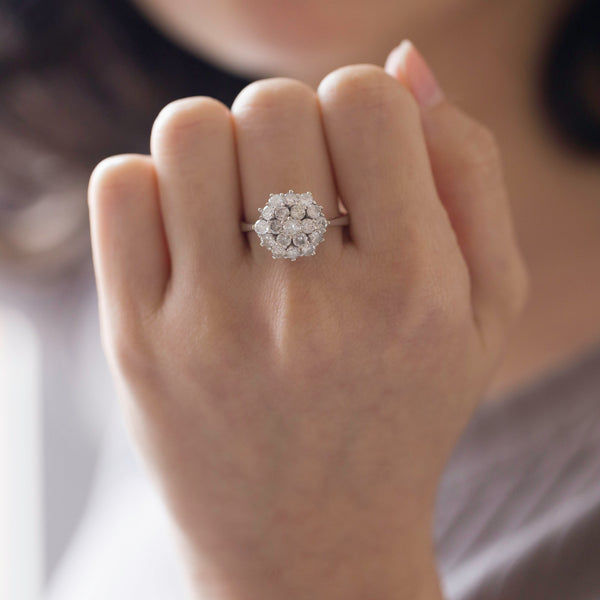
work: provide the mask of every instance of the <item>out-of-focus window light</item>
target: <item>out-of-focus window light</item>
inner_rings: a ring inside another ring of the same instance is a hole
[[[40,600],[43,573],[42,512],[41,416],[41,407],[39,385],[39,344],[34,328],[28,319],[21,313],[0,307],[0,600]]]

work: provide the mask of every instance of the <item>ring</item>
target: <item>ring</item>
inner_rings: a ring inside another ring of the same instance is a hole
[[[254,223],[241,222],[241,230],[245,232],[255,231],[260,239],[260,245],[269,249],[274,258],[287,258],[293,261],[302,256],[313,256],[316,252],[316,247],[323,241],[327,226],[341,226],[348,225],[349,219],[348,215],[339,216],[331,220],[326,219],[323,213],[323,207],[317,204],[310,192],[298,194],[291,190],[286,193],[270,194],[267,204],[263,208],[259,208],[260,218]]]

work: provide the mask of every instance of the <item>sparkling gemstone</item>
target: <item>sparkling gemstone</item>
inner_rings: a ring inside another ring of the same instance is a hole
[[[275,210],[272,206],[268,205],[263,208],[259,210],[263,219],[269,220],[273,218],[275,213]]]
[[[284,220],[288,218],[290,213],[289,209],[287,207],[283,206],[275,209],[275,217],[280,220]]]
[[[286,258],[293,260],[302,256],[310,256],[315,254],[317,246],[323,241],[328,222],[324,216],[322,207],[316,204],[310,192],[298,194],[291,191],[280,194],[271,194],[265,206],[259,210],[261,217],[254,223],[254,228],[260,239],[261,246],[267,247],[271,252],[274,258]]]
[[[304,233],[298,233],[293,236],[293,242],[295,246],[301,246],[305,245],[308,241],[308,236]]]
[[[294,260],[300,255],[300,250],[294,246],[290,246],[287,250],[286,253],[286,257],[291,259]]]
[[[286,247],[291,243],[292,239],[292,238],[289,234],[285,233],[282,233],[277,236],[277,243],[281,245],[282,247]]]
[[[316,231],[316,232],[309,234],[309,239],[311,243],[316,245],[322,241],[323,241],[324,237],[322,232],[320,231]]]
[[[272,196],[269,198],[269,204],[274,208],[284,206],[284,199],[282,195],[281,194],[277,194]]]
[[[309,217],[314,219],[320,216],[321,214],[321,210],[319,206],[315,204],[311,204],[311,205],[307,207],[306,212]]]
[[[270,248],[275,242],[275,236],[269,233],[265,233],[260,236],[261,242],[261,246],[269,247]]]
[[[316,227],[316,222],[312,219],[309,218],[305,219],[301,222],[302,230],[305,233],[310,233],[314,231]]]
[[[269,231],[269,224],[266,220],[262,219],[258,219],[260,220],[257,220],[254,226],[255,231],[260,235],[261,235]]]
[[[292,235],[301,232],[302,228],[300,221],[293,219],[288,219],[283,225],[283,231]]]
[[[291,207],[290,212],[291,217],[298,220],[302,219],[305,215],[306,211],[304,207],[298,204],[295,204],[295,205]]]
[[[272,251],[273,258],[282,258],[286,256],[286,249],[282,246],[276,243],[271,247],[271,253]]]

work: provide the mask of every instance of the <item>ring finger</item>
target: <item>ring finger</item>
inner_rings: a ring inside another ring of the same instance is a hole
[[[291,189],[299,193],[310,191],[328,219],[332,219],[338,214],[336,190],[328,155],[316,93],[307,85],[291,79],[275,78],[253,83],[243,90],[236,99],[231,110],[234,117],[245,220],[252,223],[258,218],[258,208],[264,206],[271,193],[286,192]],[[323,259],[326,254],[339,251],[341,247],[342,227],[331,227],[326,234],[327,240],[316,252]],[[250,241],[253,253],[260,262],[272,259],[268,249],[260,248],[260,241],[255,233],[250,232]]]

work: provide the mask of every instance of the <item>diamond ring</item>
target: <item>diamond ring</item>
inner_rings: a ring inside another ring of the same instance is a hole
[[[328,226],[341,226],[348,225],[349,219],[347,214],[328,221],[323,214],[323,207],[317,204],[310,192],[298,194],[291,190],[286,193],[270,194],[267,204],[263,208],[259,208],[260,218],[254,223],[241,222],[241,231],[255,231],[260,239],[260,245],[269,249],[274,258],[287,258],[293,261],[302,256],[311,256],[315,254],[316,248],[324,239],[324,235]]]

